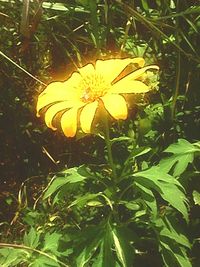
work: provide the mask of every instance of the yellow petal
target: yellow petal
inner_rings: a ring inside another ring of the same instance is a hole
[[[96,71],[102,75],[107,82],[111,83],[129,64],[137,64],[139,68],[140,67],[143,67],[145,62],[143,58],[127,58],[123,59],[115,59],[101,60],[97,60],[95,67]]]
[[[143,82],[132,80],[134,81],[124,78],[123,79],[114,84],[110,90],[109,89],[109,93],[123,94],[132,93],[144,93],[149,91],[149,89],[147,85],[146,86]]]
[[[126,102],[123,96],[115,94],[106,94],[101,98],[107,111],[111,114],[110,115],[116,119],[126,119],[127,117],[128,112]]]
[[[65,101],[63,102],[57,103],[49,107],[45,114],[45,122],[47,126],[53,130],[57,130],[56,129],[52,124],[53,119],[57,113],[65,109],[72,108],[74,105],[74,103],[70,101]]]
[[[78,98],[79,94],[78,90],[76,86],[79,84],[82,79],[79,73],[73,73],[72,75],[67,81],[63,82],[53,82],[49,84],[43,92],[39,95],[37,105],[37,116],[39,116],[39,111],[46,106],[55,102],[67,100],[74,100]]]
[[[125,77],[122,79],[133,80],[140,78],[147,70],[155,69],[153,70],[159,70],[159,67],[156,65],[149,65],[151,66],[147,66],[140,69],[136,70]]]
[[[65,87],[73,88],[74,87],[76,88],[78,83],[81,82],[82,78],[80,74],[77,72],[73,72],[71,76],[65,81],[62,83],[66,86]]]
[[[78,68],[78,71],[82,77],[83,78],[86,76],[93,75],[95,70],[94,71],[94,67],[93,64],[90,63],[81,68]]]
[[[77,115],[78,111],[81,106],[85,105],[85,103],[81,103],[83,104],[76,106],[65,112],[64,113],[61,118],[61,127],[65,135],[65,136],[70,137],[74,137],[76,133],[77,129]]]
[[[80,117],[80,121],[81,127],[83,131],[83,132],[88,133],[92,132],[91,131],[91,128],[92,122],[94,118],[95,114],[98,104],[98,102],[96,101],[93,102],[88,104],[84,106],[81,112]]]

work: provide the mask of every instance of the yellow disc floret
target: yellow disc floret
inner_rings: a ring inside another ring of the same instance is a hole
[[[84,77],[83,78],[78,87],[79,87],[79,91],[81,87],[81,97],[80,97],[83,102],[92,102],[105,95],[109,89],[111,85],[107,82],[105,80],[102,75],[98,73],[94,73],[93,75],[88,75]]]

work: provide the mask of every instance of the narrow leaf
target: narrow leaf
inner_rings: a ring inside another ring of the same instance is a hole
[[[43,197],[43,199],[45,199],[47,198],[57,191],[58,189],[66,184],[71,183],[76,183],[81,182],[86,179],[86,176],[83,176],[81,171],[81,167],[77,168],[75,167],[66,170],[58,174],[59,176],[54,177],[54,179],[48,187]]]
[[[157,191],[161,196],[164,200],[165,200],[170,203],[169,204],[182,213],[185,219],[188,220],[188,213],[186,204],[187,200],[185,195],[183,192],[183,188],[179,181],[172,176],[163,172],[161,168],[155,166],[147,170],[140,172],[134,174],[134,180],[139,184],[149,189],[153,189]]]

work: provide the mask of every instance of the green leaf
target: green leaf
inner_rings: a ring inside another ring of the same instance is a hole
[[[126,261],[123,249],[121,245],[120,240],[115,231],[112,231],[112,234],[114,242],[116,253],[119,260],[122,264],[123,267],[127,267],[126,262]]]
[[[59,11],[63,11],[67,13],[69,13],[71,10],[71,8],[69,8],[65,5],[67,4],[61,3],[54,3],[48,2],[44,2],[43,1],[42,6],[44,9],[49,9]],[[73,11],[78,12],[88,13],[88,11],[83,8],[79,6],[80,7],[77,7],[73,8]]]
[[[86,176],[82,175],[82,167],[84,166],[82,166],[78,168],[76,167],[68,169],[57,175],[48,187],[43,197],[43,199],[45,199],[52,195],[54,193],[60,188],[65,185],[69,183],[70,184],[81,182],[85,180],[86,178]]]
[[[59,242],[59,240],[62,235],[57,233],[51,233],[53,234],[47,233],[44,238],[44,246],[42,250],[45,251],[50,251],[54,253],[55,254],[57,253]]]
[[[160,168],[165,172],[169,172],[174,166],[173,172],[173,176],[180,176],[186,169],[189,163],[192,163],[194,158],[194,153],[200,150],[192,144],[187,141],[188,140],[182,139],[178,139],[178,143],[172,144],[163,152],[171,153],[174,155],[161,160],[159,164]]]
[[[25,232],[24,239],[24,245],[25,245],[32,248],[37,248],[38,244],[39,246],[40,233],[38,233],[32,226],[31,229],[28,234],[26,233]]]
[[[136,187],[138,188],[142,195],[142,199],[144,200],[146,204],[150,209],[152,213],[150,214],[154,217],[152,218],[156,218],[157,214],[157,205],[155,197],[152,191],[144,186],[143,186],[140,184],[136,182],[135,183]]]
[[[145,154],[149,152],[151,149],[152,148],[146,147],[141,147],[133,149],[133,151],[132,151],[130,156],[131,158],[135,158]]]
[[[117,256],[123,267],[127,267],[132,266],[134,257],[134,249],[131,245],[130,242],[132,242],[135,240],[135,236],[133,232],[128,229],[129,228],[122,226],[124,227],[116,227],[112,229],[112,236],[114,243],[115,249]]]
[[[186,237],[182,234],[180,232],[177,225],[171,222],[174,221],[170,218],[165,217],[161,217],[163,218],[158,218],[154,221],[155,225],[155,231],[158,232],[157,234],[159,241],[159,245],[161,254],[166,267],[176,266],[177,264],[182,267],[191,267],[191,264],[186,254],[185,249],[187,248],[191,249],[191,245]]]
[[[18,265],[19,263],[24,262],[24,259],[28,258],[29,253],[21,249],[7,248],[3,248],[1,249],[0,250],[0,265],[3,267],[9,267],[13,266],[14,267]]]
[[[98,195],[99,197],[99,193],[94,194],[86,193],[88,194],[83,195],[85,196],[79,197],[68,206],[68,208],[72,208],[71,207],[76,205],[83,206],[89,201],[97,197]]]
[[[124,204],[125,207],[130,210],[136,211],[140,209],[140,205],[135,201],[121,201],[120,204]]]
[[[132,138],[125,136],[119,136],[121,137],[113,138],[114,139],[110,140],[111,144],[113,144],[117,142],[128,141],[132,139]]]
[[[60,267],[61,265],[56,262],[56,257],[55,260],[49,258],[41,255],[37,257],[29,266],[30,267]]]
[[[113,206],[111,200],[104,194],[100,192],[99,195],[103,197],[109,206],[110,206],[111,210],[113,210]]]
[[[187,200],[185,195],[183,192],[183,188],[179,181],[172,176],[162,171],[162,169],[156,166],[153,166],[153,167],[147,170],[133,174],[134,178],[135,181],[139,184],[149,189],[153,189],[157,191],[161,196],[162,198],[168,202],[172,206],[180,212],[181,212],[186,220],[188,220],[188,213],[186,204]]]
[[[142,1],[142,5],[145,11],[149,11],[149,7],[147,1],[148,0],[142,0],[141,3]]]
[[[178,266],[185,267],[192,267],[190,260],[188,258],[184,248],[176,246],[176,247],[171,245],[171,246],[167,243],[163,241],[160,241],[161,249],[162,250],[164,250],[168,252],[171,258],[172,258],[180,265]],[[161,254],[165,257],[163,253]]]
[[[47,2],[43,2],[42,5],[43,8],[48,9],[56,10],[61,11],[65,11],[69,12],[69,9],[62,3],[53,3],[55,4]]]
[[[145,154],[149,152],[151,149],[147,147],[141,147],[137,148],[133,147],[135,148],[131,148],[131,152],[129,156],[126,161],[125,161],[123,170],[122,171],[121,176],[122,178],[124,174],[125,175],[126,172],[129,168],[131,163],[132,166],[132,163],[135,158]]]
[[[189,242],[189,241],[186,236],[185,236],[179,232],[177,232],[177,231],[170,221],[170,220],[167,219],[167,217],[164,217],[164,219],[159,218],[154,221],[157,229],[159,230],[159,235],[162,240],[162,237],[169,239],[171,239],[173,243],[174,242],[178,243],[178,244],[187,248],[191,249],[191,245]]]
[[[194,190],[192,194],[193,196],[193,198],[195,205],[200,205],[200,193],[195,190]]]
[[[179,139],[177,143],[173,144],[171,144],[167,149],[166,148],[164,152],[166,152],[176,154],[191,153],[193,153],[199,150],[189,142],[187,140],[183,139]]]
[[[112,229],[109,223],[107,223],[103,239],[102,248],[103,251],[102,252],[103,255],[102,260],[102,267],[108,265],[110,267],[115,267],[115,261],[112,248],[113,246],[113,242]]]
[[[89,227],[87,228],[81,233],[76,241],[78,243],[76,261],[76,266],[79,267],[84,267],[87,262],[88,264],[88,262],[94,254],[102,241],[102,228],[101,226],[97,226],[95,227]]]

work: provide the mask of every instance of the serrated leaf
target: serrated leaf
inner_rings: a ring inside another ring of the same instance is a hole
[[[146,204],[150,209],[152,212],[152,217],[155,218],[156,218],[157,214],[157,205],[155,197],[152,191],[144,186],[143,186],[140,184],[136,182],[135,183],[136,187],[139,188],[139,192],[140,191],[142,195],[142,199],[144,200]]]
[[[166,152],[175,154],[192,153],[193,153],[197,151],[197,147],[196,149],[195,146],[186,140],[184,139],[179,139],[177,143],[172,144],[166,149],[163,151]]]
[[[173,155],[169,157],[162,159],[159,164],[160,167],[163,171],[168,172],[174,167],[173,171],[173,175],[176,176],[180,176],[186,169],[189,163],[192,163],[194,159],[194,153],[198,151],[198,148],[184,139],[179,139],[177,143],[173,144],[172,144],[163,152],[172,153],[173,153]]]
[[[40,233],[38,233],[32,226],[28,234],[26,233],[25,232],[24,239],[24,245],[28,246],[32,248],[37,248],[38,244],[39,246]]]
[[[174,186],[169,184],[165,184],[163,185],[162,186],[162,190],[161,194],[162,198],[168,202],[172,206],[180,212],[181,212],[186,221],[188,221],[188,211],[186,203],[187,203],[187,199],[184,193],[176,186]]]
[[[138,177],[140,176],[148,179],[155,183],[159,182],[162,183],[171,183],[178,186],[183,189],[182,185],[179,182],[179,181],[172,176],[164,172],[163,171],[159,166],[154,166],[146,170],[133,174],[133,176],[137,176]]]
[[[44,238],[44,245],[42,250],[45,251],[50,251],[54,253],[55,254],[57,254],[58,247],[59,243],[59,240],[62,235],[57,233],[51,233],[53,234],[47,233]]]
[[[134,178],[135,181],[139,184],[149,189],[153,189],[157,191],[161,196],[164,200],[165,200],[170,203],[169,204],[182,213],[185,219],[188,220],[188,213],[186,204],[187,200],[185,195],[183,192],[183,188],[179,181],[172,176],[163,172],[160,167],[154,166],[153,167],[147,170],[133,174]]]
[[[20,249],[8,248],[1,248],[0,251],[0,266],[6,267],[17,266],[20,262],[24,262],[24,260],[29,254],[30,253],[23,251],[25,250]]]
[[[61,187],[69,183],[76,183],[81,182],[86,179],[86,178],[87,177],[82,175],[81,167],[77,168],[78,167],[74,167],[66,170],[59,174],[60,177],[55,177],[55,178],[49,186],[45,193],[43,197],[43,199],[45,199],[52,195],[54,193]]]
[[[56,257],[55,260],[49,258],[41,255],[39,256],[28,266],[33,267],[60,267],[61,265],[57,263]]]
[[[176,176],[180,176],[186,169],[189,163],[192,163],[194,158],[194,155],[190,153],[191,154],[175,155],[162,159],[159,164],[160,168],[164,171],[168,173],[172,168],[174,165],[173,175]]]

